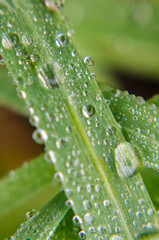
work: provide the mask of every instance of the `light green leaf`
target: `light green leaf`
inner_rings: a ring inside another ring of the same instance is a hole
[[[31,239],[43,239],[45,240],[52,239],[56,230],[56,229],[68,211],[69,209],[65,204],[66,198],[64,192],[62,191],[57,195],[42,208],[39,213],[34,210],[29,211],[26,215],[28,219],[28,221],[22,224],[21,225],[21,226],[12,237],[12,238],[16,240]]]
[[[109,99],[110,107],[116,119],[121,126],[122,127],[122,131],[127,141],[131,142],[135,146],[139,149],[142,156],[142,160],[144,165],[153,169],[159,171],[159,111],[156,105],[152,104],[146,103],[142,97],[136,97],[133,95],[129,95],[128,92],[123,92],[115,89],[110,92],[104,92],[105,98]]]
[[[36,193],[47,185],[52,182],[54,170],[54,166],[48,162],[44,160],[44,155],[43,155],[35,159],[29,163],[24,164],[24,166],[17,170],[10,173],[8,177],[5,178],[0,181],[0,218],[2,218],[11,211],[15,208],[27,201],[31,197],[36,194]]]
[[[146,234],[158,232],[158,216],[139,173],[140,169],[140,159],[133,146],[125,140],[120,127],[116,121],[98,87],[86,65],[90,65],[90,58],[84,61],[78,56],[78,52],[59,13],[50,11],[38,0],[29,0],[25,2],[21,0],[13,1],[9,0],[3,2],[1,14],[2,18],[1,39],[1,53],[9,70],[12,74],[18,87],[19,96],[23,98],[31,115],[31,120],[38,129],[34,132],[33,137],[37,143],[45,143],[47,153],[46,157],[50,159],[55,165],[56,170],[55,179],[62,182],[69,202],[75,213],[73,221],[81,226],[84,231],[80,232],[79,236],[85,240],[85,233],[87,238],[91,240],[98,238],[121,239],[131,240]],[[9,14],[12,27],[8,29],[7,19]],[[19,51],[21,51],[21,56],[18,55]]]

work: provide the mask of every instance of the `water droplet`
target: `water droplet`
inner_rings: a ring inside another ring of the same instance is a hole
[[[137,154],[138,154],[137,149],[133,148],[131,144],[127,142],[123,142],[119,144],[115,150],[115,159],[116,169],[118,174],[120,178],[124,179],[125,178],[131,177],[136,174],[141,170],[141,167],[142,163]]]
[[[150,209],[147,211],[149,216],[153,216],[154,214],[154,210],[152,209]]]
[[[39,123],[40,120],[38,116],[34,115],[35,116],[31,116],[29,119],[29,120],[31,124],[32,125],[37,127]]]
[[[94,65],[94,61],[92,57],[88,56],[87,55],[84,59],[84,63],[89,67],[93,66]]]
[[[22,36],[22,43],[27,47],[31,45],[32,45],[33,41],[32,37],[30,35],[26,34]]]
[[[73,220],[73,224],[77,225],[81,225],[82,224],[82,220],[79,215],[75,215],[72,220]]]
[[[84,231],[82,231],[84,230],[80,231],[78,235],[80,239],[85,240],[86,239],[86,235]]]
[[[85,222],[88,224],[92,224],[94,222],[94,218],[92,214],[90,213],[88,213],[84,215]]]
[[[58,172],[54,174],[54,179],[57,181],[55,182],[62,183],[64,182],[64,176],[62,172]]]
[[[65,0],[44,0],[44,2],[48,9],[55,11],[58,11],[64,6]]]
[[[109,126],[106,131],[106,134],[109,136],[113,135],[114,133],[115,135],[116,129],[114,126]]]
[[[27,95],[25,91],[19,91],[18,94],[19,98],[24,99],[28,98],[27,97]]]
[[[114,234],[110,236],[109,240],[123,240],[123,237],[116,235],[118,234]]]
[[[104,207],[110,207],[111,205],[110,201],[108,200],[104,200],[103,203]]]
[[[91,208],[92,206],[90,201],[86,200],[84,202],[83,200],[83,205],[85,210],[87,210]]]
[[[33,134],[33,138],[35,141],[36,142],[39,144],[43,144],[44,143],[48,140],[48,136],[46,132],[45,131],[41,129],[38,129],[34,131]]]
[[[59,149],[63,147],[66,141],[64,140],[66,139],[61,138],[62,139],[58,139],[56,142],[56,147]]]
[[[5,34],[2,38],[2,44],[4,48],[9,49],[13,49],[17,48],[19,43],[19,39],[16,33],[9,33]]]
[[[101,226],[98,227],[98,231],[101,235],[102,234],[106,231],[105,227]]]
[[[59,33],[56,37],[56,45],[59,47],[66,47],[68,45],[69,41],[69,39],[67,35],[63,33]]]
[[[32,62],[33,63],[37,62],[39,59],[39,55],[37,54],[32,54],[31,53],[30,58]]]
[[[74,206],[74,204],[73,200],[69,199],[70,200],[67,200],[65,204],[67,205],[65,206],[72,207]]]
[[[33,218],[36,214],[38,214],[37,210],[33,209],[32,209],[28,211],[25,216],[26,216],[27,219],[29,219]]]
[[[43,67],[38,70],[38,77],[43,87],[47,89],[55,88],[59,87],[58,81],[56,75],[55,75],[53,70],[51,66],[49,64],[45,64]]]
[[[49,162],[51,162],[55,164],[56,162],[56,158],[54,152],[50,150],[51,151],[48,151],[45,155],[45,160]]]
[[[88,118],[94,114],[95,113],[95,109],[94,106],[91,105],[87,105],[82,108],[82,113],[84,117]]]

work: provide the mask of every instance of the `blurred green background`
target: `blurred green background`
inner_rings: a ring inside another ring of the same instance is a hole
[[[146,99],[150,98],[159,92],[159,2],[156,0],[147,1],[143,0],[67,0],[65,6],[62,11],[69,25],[69,29],[75,31],[74,38],[82,56],[91,55],[95,60],[95,65],[91,70],[96,73],[98,84],[103,88],[107,88],[107,84],[123,90],[127,90],[131,93],[142,96]],[[0,66],[0,177],[7,176],[8,172],[21,166],[24,162],[36,157],[44,151],[44,147],[34,143],[32,139],[32,133],[35,129],[29,124],[23,104],[16,95],[15,87],[11,82],[11,78],[8,74],[6,67],[2,63]],[[53,183],[44,189],[22,206],[10,213],[4,218],[0,220],[0,239],[14,232],[21,222],[25,220],[25,212],[31,208],[39,208],[55,194],[58,190],[58,186]],[[148,187],[153,189],[158,177],[152,174],[151,181],[144,180]],[[142,175],[147,174],[151,172],[151,170],[145,170]]]

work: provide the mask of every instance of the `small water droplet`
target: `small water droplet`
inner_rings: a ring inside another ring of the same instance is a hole
[[[38,77],[43,87],[47,89],[55,88],[59,87],[58,81],[56,75],[55,75],[53,70],[51,66],[48,64],[44,64],[44,66],[38,70]]]
[[[18,94],[19,98],[24,99],[28,98],[27,97],[27,95],[25,91],[19,91]]]
[[[82,231],[84,230],[80,231],[78,235],[80,239],[85,240],[86,240],[86,235],[84,231]]]
[[[47,151],[47,153],[45,155],[45,160],[49,162],[51,162],[55,164],[56,162],[56,158],[54,152],[50,150],[51,151]]]
[[[40,120],[38,116],[34,115],[35,116],[31,116],[29,119],[29,120],[31,124],[32,125],[37,127],[39,123]]]
[[[82,220],[79,215],[75,215],[72,220],[73,222],[73,224],[78,225],[82,225]]]
[[[33,41],[32,37],[30,35],[26,34],[22,36],[22,43],[27,47],[31,45],[32,45]]]
[[[67,46],[69,42],[69,39],[67,35],[63,33],[59,33],[56,37],[56,44],[58,47],[62,47],[62,48]]]
[[[31,219],[32,218],[39,213],[36,211],[38,210],[32,209],[28,211],[25,215],[27,219]]]
[[[110,236],[109,239],[110,240],[123,240],[123,237],[116,235],[118,234],[114,234]]]
[[[45,131],[41,129],[38,129],[34,131],[33,134],[33,138],[35,141],[36,142],[39,144],[43,144],[44,143],[48,140],[48,136],[46,132]]]
[[[95,109],[94,106],[91,105],[87,105],[82,108],[82,113],[84,117],[88,118],[94,114],[95,113]]]
[[[110,207],[111,205],[110,201],[108,200],[104,200],[103,203],[104,207]]]
[[[2,38],[2,44],[4,48],[9,49],[13,49],[17,48],[19,43],[19,39],[16,33],[9,33],[5,34]]]
[[[142,163],[137,154],[138,154],[137,149],[133,148],[131,144],[127,142],[123,142],[119,144],[115,150],[115,159],[116,169],[118,174],[120,178],[124,179],[125,178],[131,177],[136,174],[141,170]]]
[[[87,210],[91,208],[92,206],[90,201],[86,200],[84,202],[83,200],[83,205],[85,210]]]
[[[56,143],[56,147],[59,149],[63,147],[66,142],[65,139],[61,138],[62,139],[57,139]]]
[[[115,135],[116,129],[114,126],[109,126],[106,131],[106,134],[109,136],[113,135],[114,133]]]
[[[92,214],[90,213],[86,213],[84,216],[85,222],[88,224],[92,224],[94,222],[94,218]]]
[[[93,66],[94,65],[94,61],[92,57],[88,56],[87,55],[84,59],[84,63],[89,67]]]
[[[55,182],[62,183],[64,182],[64,176],[62,172],[58,172],[54,174],[54,179],[57,181]]]
[[[74,205],[74,204],[73,200],[70,199],[65,202],[66,206],[71,207],[75,206]]]
[[[64,6],[65,0],[44,0],[44,2],[47,8],[53,11],[58,11]]]

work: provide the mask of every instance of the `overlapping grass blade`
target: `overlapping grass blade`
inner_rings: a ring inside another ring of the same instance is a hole
[[[24,99],[30,112],[32,122],[39,128],[33,133],[33,138],[39,143],[45,143],[47,152],[46,156],[51,159],[55,165],[57,172],[55,175],[55,180],[62,181],[69,203],[76,214],[73,219],[74,223],[79,224],[85,230],[78,234],[82,238],[94,239],[103,237],[111,239],[117,238],[131,240],[139,237],[144,234],[154,233],[158,230],[158,216],[149,196],[139,173],[140,167],[140,160],[134,150],[132,145],[126,141],[122,133],[121,128],[115,119],[91,74],[85,65],[91,65],[91,59],[87,58],[84,62],[78,55],[78,52],[71,37],[59,13],[48,11],[44,5],[38,0],[24,2],[21,0],[13,1],[9,0],[3,2],[1,14],[2,18],[1,38],[1,52],[4,59],[9,70],[12,74],[19,90],[19,96]],[[8,14],[12,24],[12,28],[8,28],[7,19]],[[16,53],[21,51],[20,56]],[[128,151],[131,157],[127,156]],[[118,163],[122,162],[122,166]]]

